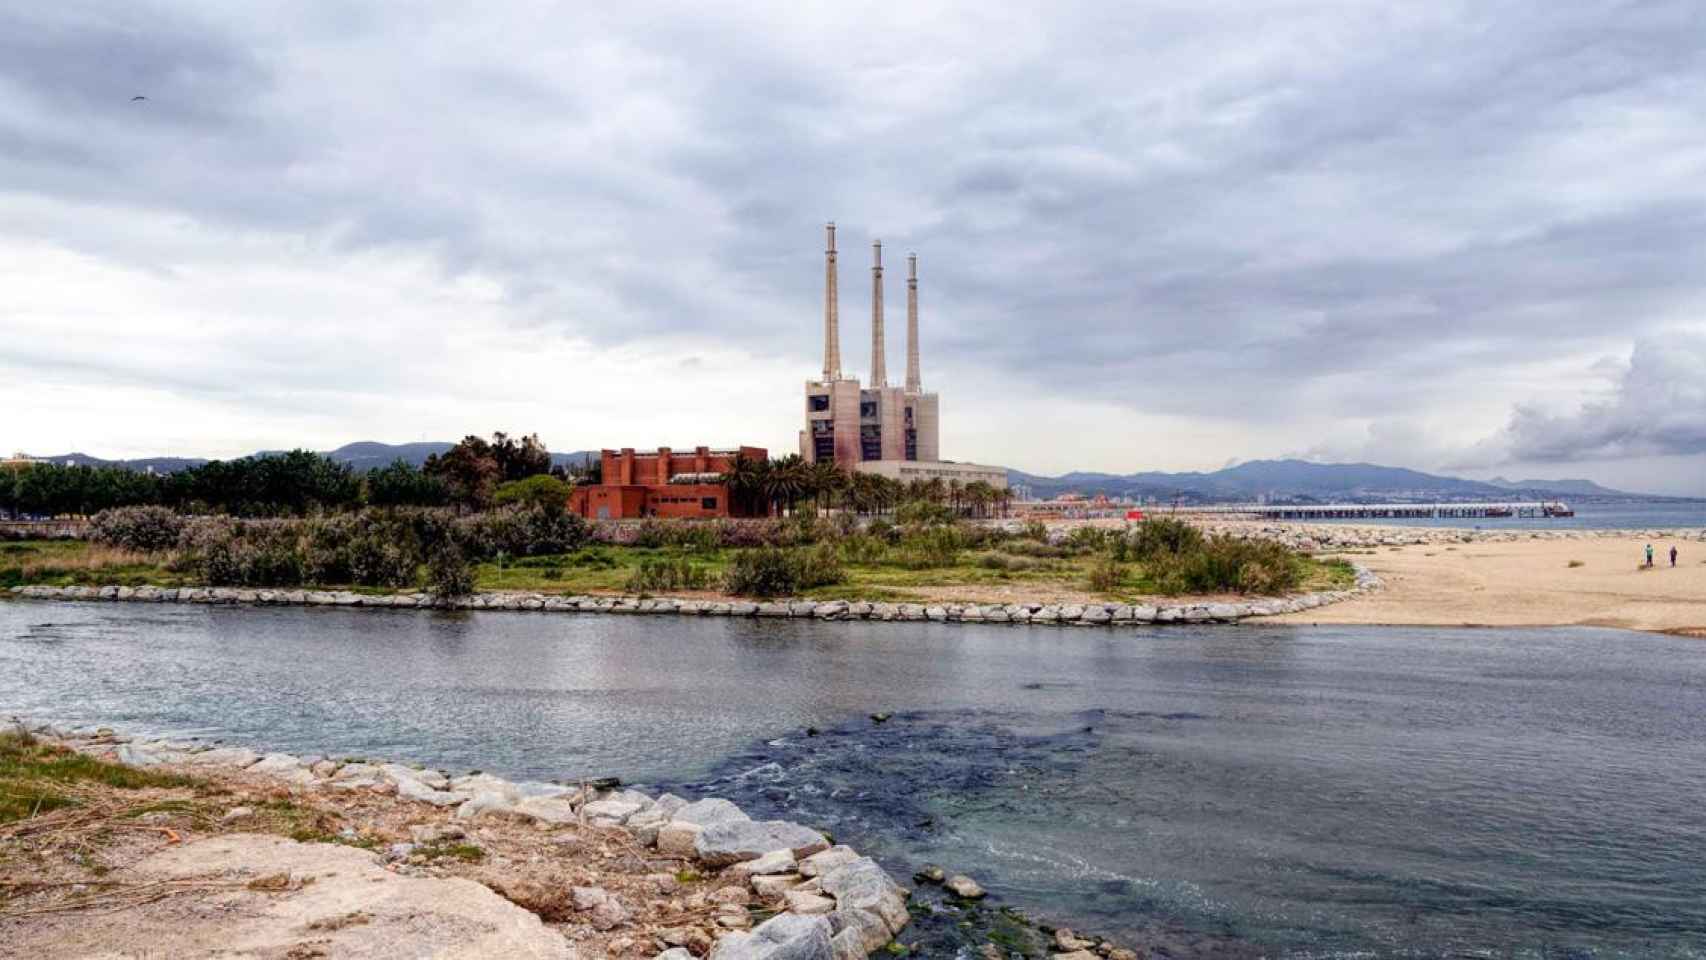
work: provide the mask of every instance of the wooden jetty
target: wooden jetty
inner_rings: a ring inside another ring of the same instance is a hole
[[[1534,502],[1479,503],[1297,504],[1245,504],[1178,507],[1174,512],[1184,514],[1295,520],[1347,519],[1493,519],[1571,517],[1575,512],[1562,501],[1538,501]]]

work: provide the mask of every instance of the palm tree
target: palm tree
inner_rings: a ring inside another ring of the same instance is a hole
[[[980,517],[985,515],[985,507],[994,500],[994,490],[987,482],[977,480],[966,484],[963,490],[963,494],[973,515]]]
[[[849,477],[834,461],[818,461],[810,466],[810,477],[812,492],[815,495],[820,512],[833,507],[837,495],[848,488],[851,482]]]
[[[772,504],[784,504],[790,513],[800,498],[809,493],[811,481],[811,467],[798,454],[791,454],[781,459],[770,461],[766,479],[765,492]]]
[[[723,478],[729,497],[739,502],[746,513],[756,513],[758,504],[763,502],[766,492],[768,461],[753,459],[737,459],[732,468]],[[765,514],[769,512],[766,505]]]
[[[950,504],[955,514],[959,513],[964,493],[964,486],[960,480],[955,479],[948,482],[948,491],[950,500]]]

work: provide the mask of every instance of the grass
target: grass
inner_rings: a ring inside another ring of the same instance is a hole
[[[92,544],[82,541],[23,541],[0,544],[0,588],[26,584],[61,586],[145,585],[178,586],[187,583],[184,577],[171,571],[165,564],[165,557]]]
[[[1020,596],[1070,594],[1123,602],[1166,594],[1138,563],[1120,564],[1115,578],[1101,577],[1095,590],[1091,586],[1092,574],[1101,559],[1097,554],[1058,556],[1031,541],[1012,541],[996,549],[958,550],[944,565],[919,567],[916,553],[891,548],[846,564],[844,582],[803,591],[805,598],[876,602],[954,602],[974,599],[995,589]],[[550,594],[624,594],[636,570],[646,561],[687,560],[704,569],[715,589],[736,550],[594,545],[570,553],[481,563],[474,568],[477,591],[520,591]],[[24,583],[57,585],[185,585],[187,581],[152,558],[76,541],[30,541],[0,545],[0,587]],[[1300,590],[1344,589],[1354,585],[1354,574],[1348,561],[1298,557]],[[367,593],[390,593],[387,589],[323,585]]]
[[[453,859],[468,863],[475,863],[483,861],[487,855],[480,846],[467,843],[455,842],[440,842],[421,846],[415,849],[414,854],[422,856],[428,860]]]
[[[79,785],[98,785],[128,790],[152,788],[194,787],[200,784],[196,779],[179,775],[154,772],[107,762],[55,745],[48,744],[26,733],[13,731],[0,734],[0,823],[16,821],[50,810],[76,805]],[[139,809],[138,815],[162,808],[158,803]]]

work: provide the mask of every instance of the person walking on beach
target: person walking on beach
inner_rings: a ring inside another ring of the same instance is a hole
[[[1654,554],[1653,547],[1650,543],[1647,544],[1645,549],[1646,565],[1649,568],[1653,567],[1654,563]]]
[[[1678,554],[1676,546],[1672,545],[1669,552],[1670,567],[1675,568]]]

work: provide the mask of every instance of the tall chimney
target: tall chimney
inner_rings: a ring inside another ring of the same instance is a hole
[[[881,260],[881,242],[878,240],[873,242],[872,332],[871,388],[886,388],[886,352],[884,336],[883,305],[883,270]]]
[[[920,370],[917,291],[917,254],[909,254],[907,344],[906,393],[922,393]]]
[[[823,382],[833,382],[842,378],[839,346],[837,258],[835,243],[835,225],[833,221],[827,223],[824,354]]]

